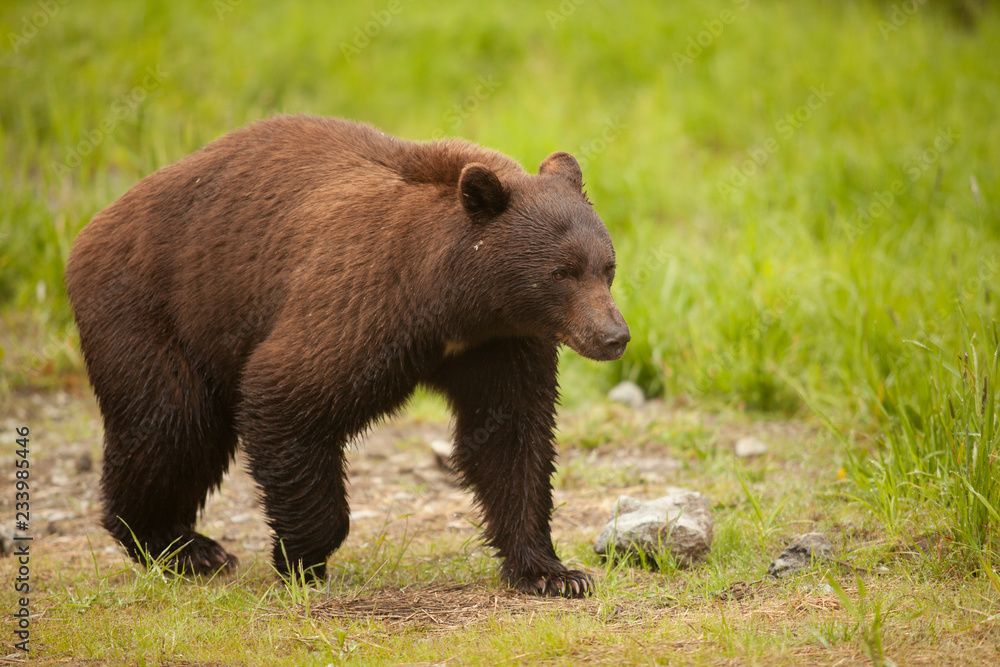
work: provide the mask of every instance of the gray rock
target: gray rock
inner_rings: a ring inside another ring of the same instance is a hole
[[[834,559],[832,544],[823,533],[807,533],[795,538],[768,567],[768,573],[773,576],[779,577],[811,565],[813,561],[829,561]]]
[[[635,409],[641,408],[645,403],[646,398],[641,388],[633,382],[627,381],[623,381],[614,387],[608,394],[609,400],[627,405]]]
[[[739,439],[736,444],[734,450],[736,456],[742,458],[761,456],[767,453],[769,447],[760,439],[750,436]]]
[[[605,464],[609,470],[624,471],[628,474],[637,478],[637,483],[664,483],[679,470],[684,466],[679,459],[664,456],[658,457],[650,457],[614,456]]]
[[[25,533],[19,530],[14,530],[10,525],[0,526],[0,556],[6,557],[12,555],[15,550],[15,538],[21,538],[26,537]]]
[[[77,475],[84,474],[91,471],[93,468],[93,462],[89,453],[82,453],[77,459],[75,465]]]
[[[77,514],[71,510],[53,509],[48,509],[37,512],[37,518],[51,522],[58,522],[76,518]]]
[[[646,503],[626,495],[620,496],[607,524],[596,539],[593,546],[596,553],[606,556],[609,546],[616,556],[643,553],[650,557],[667,548],[679,564],[686,566],[704,558],[709,552],[713,537],[714,525],[709,504],[706,497],[702,494],[671,486],[664,497]]]
[[[436,439],[431,441],[430,446],[435,458],[436,463],[441,470],[448,472],[452,472],[453,470],[450,464],[450,458],[453,450],[453,446],[451,441]]]

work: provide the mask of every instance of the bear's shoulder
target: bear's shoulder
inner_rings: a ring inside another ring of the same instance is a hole
[[[410,182],[434,184],[445,188],[452,189],[457,187],[462,171],[468,164],[475,163],[484,164],[503,179],[512,178],[525,175],[525,170],[513,159],[497,151],[485,148],[461,139],[444,139],[432,142],[410,142],[406,150],[400,152],[397,168],[402,178]]]
[[[417,184],[428,184],[446,188],[456,188],[463,168],[469,163],[479,163],[488,166],[502,178],[511,178],[526,175],[525,169],[513,159],[499,152],[462,139],[452,138],[426,142],[404,140],[385,133],[371,125],[333,117],[298,114],[294,115],[278,115],[252,123],[224,137],[220,141],[237,143],[243,146],[295,146],[298,150],[336,153],[342,156],[351,155],[357,163],[367,162],[397,173],[401,180]]]

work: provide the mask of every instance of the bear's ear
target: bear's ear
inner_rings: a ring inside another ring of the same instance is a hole
[[[459,194],[462,205],[465,210],[473,220],[483,222],[499,215],[506,209],[509,201],[509,194],[497,175],[488,167],[480,163],[469,163],[462,170],[459,181]]]
[[[538,175],[549,174],[554,174],[564,178],[572,183],[574,187],[582,192],[583,184],[582,171],[575,157],[565,152],[553,152],[539,165]]]

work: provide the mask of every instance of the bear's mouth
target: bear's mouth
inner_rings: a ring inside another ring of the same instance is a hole
[[[627,348],[627,342],[621,343],[609,346],[605,346],[605,348],[611,356],[606,360],[617,360],[621,358],[624,354]]]
[[[627,342],[623,342],[610,345],[605,345],[595,341],[585,342],[573,335],[569,334],[561,334],[557,337],[559,342],[568,346],[582,356],[595,361],[611,361],[620,359],[623,355],[627,347]]]

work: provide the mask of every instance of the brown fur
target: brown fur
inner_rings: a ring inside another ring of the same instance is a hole
[[[327,558],[347,536],[349,525],[344,463],[344,443],[402,405],[420,382],[445,394],[456,415],[456,466],[483,509],[487,539],[502,559],[502,578],[526,592],[580,594],[592,586],[584,573],[566,570],[555,555],[549,532],[558,343],[563,342],[593,359],[618,358],[628,340],[628,330],[609,293],[615,260],[609,234],[583,194],[577,160],[562,152],[551,155],[533,177],[504,155],[458,140],[429,143],[404,142],[366,126],[333,119],[289,115],[252,124],[147,177],[98,215],[78,236],[67,266],[66,279],[91,380],[105,420],[104,526],[137,557],[184,546],[174,563],[187,571],[208,572],[235,564],[235,558],[193,528],[209,491],[218,486],[241,441],[275,535],[273,561],[281,573],[300,566],[322,578]]]

